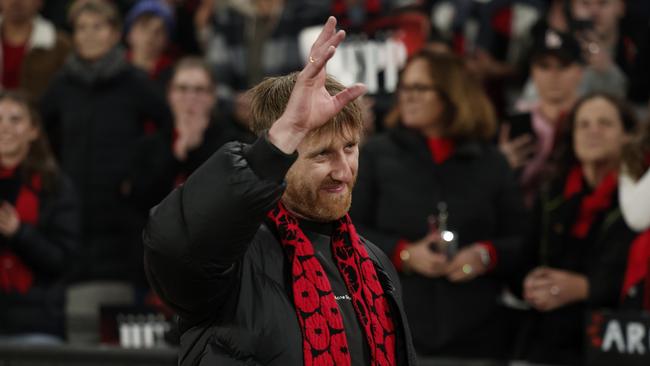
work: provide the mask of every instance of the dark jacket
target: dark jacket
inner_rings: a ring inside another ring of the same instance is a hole
[[[449,214],[448,228],[458,233],[460,249],[475,242],[492,241],[497,253],[496,267],[489,273],[466,283],[454,284],[443,278],[431,279],[415,274],[402,274],[405,307],[412,327],[415,347],[420,354],[475,358],[501,358],[505,356],[506,340],[503,310],[498,303],[504,284],[504,279],[517,268],[523,254],[522,245],[527,220],[515,179],[505,159],[493,146],[475,142],[459,143],[451,157],[440,165],[435,164],[424,137],[414,131],[400,127],[369,140],[361,152],[358,181],[354,192],[351,214],[358,226],[359,232],[374,242],[391,256],[399,240],[416,241],[424,237],[429,229],[427,217],[437,213],[438,202],[446,202]]]
[[[586,275],[589,283],[589,293],[587,301],[567,305],[556,310],[543,313],[532,310],[527,314],[527,318],[523,325],[517,352],[519,357],[534,362],[549,364],[557,363],[575,365],[582,364],[585,327],[584,320],[588,310],[603,308],[615,308],[619,304],[629,247],[635,235],[624,222],[618,203],[618,193],[614,190],[609,208],[597,215],[586,238],[580,241],[569,234],[579,212],[581,199],[587,191],[567,199],[563,195],[563,184],[557,184],[550,188],[544,189],[534,212],[534,223],[527,248],[532,250],[527,257],[527,272],[541,265]]]
[[[155,92],[146,75],[126,63],[123,53],[113,51],[102,61],[102,65],[92,68],[73,58],[69,59],[64,69],[55,79],[43,98],[41,108],[44,124],[63,170],[69,175],[80,195],[82,206],[82,225],[84,246],[81,261],[89,265],[81,270],[80,278],[127,279],[134,265],[124,260],[139,239],[139,234],[144,222],[122,193],[122,185],[128,174],[134,154],[144,135],[145,122],[152,121],[160,125],[169,120],[169,113],[162,95]]]
[[[236,141],[251,143],[256,139],[254,134],[242,125],[221,114],[214,117],[205,131],[202,144],[189,152],[185,161],[178,161],[173,152],[175,133],[171,128],[165,128],[145,138],[138,148],[129,177],[131,188],[130,196],[137,205],[148,211],[170,193],[175,186],[182,183],[215,152],[227,142]]]
[[[303,365],[302,337],[291,292],[290,267],[278,239],[264,221],[267,213],[279,200],[285,188],[284,176],[296,158],[280,152],[263,137],[250,146],[240,143],[227,143],[190,177],[185,184],[175,190],[153,210],[144,233],[145,265],[151,285],[166,303],[178,312],[181,318],[181,350],[179,361],[181,365]],[[392,308],[397,328],[396,354],[400,365],[414,365],[414,355],[407,323],[402,307],[399,281],[388,259],[374,245],[365,243]]]
[[[0,252],[8,250],[18,257],[31,273],[33,277],[32,285],[26,293],[0,290],[0,335],[12,335],[24,333],[45,333],[63,337],[64,323],[64,278],[71,264],[72,252],[78,248],[79,240],[79,207],[77,197],[69,180],[61,176],[55,183],[53,190],[36,192],[38,217],[35,225],[23,222],[15,236],[11,238],[0,237]],[[15,196],[21,181],[12,182],[2,179],[2,197],[9,200],[8,196]]]

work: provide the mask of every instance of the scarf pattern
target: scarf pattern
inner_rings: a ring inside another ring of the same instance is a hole
[[[8,293],[16,292],[20,294],[26,294],[32,287],[34,280],[34,276],[32,271],[15,252],[7,246],[0,248],[0,291]],[[40,175],[36,175],[32,177],[31,186],[21,185],[14,203],[17,212],[21,222],[36,226],[38,222],[39,212],[39,199],[38,195],[42,187]],[[0,173],[0,179],[12,178],[16,172],[5,170]]]
[[[351,362],[342,316],[337,304],[329,281],[323,268],[315,255],[313,245],[301,229],[297,219],[279,202],[276,207],[268,213],[268,217],[278,230],[283,248],[291,266],[292,286],[294,302],[303,337],[304,364],[308,366],[333,365],[350,366]],[[368,343],[371,355],[371,366],[392,366],[396,364],[395,351],[395,329],[388,303],[372,262],[358,236],[350,219],[348,214],[336,222],[331,239],[332,251],[334,259],[349,292],[356,315]]]
[[[613,198],[613,194],[617,187],[617,174],[614,172],[607,175],[592,192],[583,197],[581,201],[578,216],[571,230],[572,236],[579,239],[586,238],[597,215],[602,212],[610,208]],[[580,194],[583,190],[583,173],[580,167],[576,166],[569,173],[565,186],[564,193],[564,197],[568,199],[575,195]]]

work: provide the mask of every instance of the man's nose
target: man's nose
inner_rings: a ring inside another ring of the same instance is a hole
[[[352,167],[351,163],[348,158],[345,154],[342,153],[337,155],[337,157],[333,163],[332,173],[331,174],[332,178],[338,181],[349,183],[352,181],[353,177]]]

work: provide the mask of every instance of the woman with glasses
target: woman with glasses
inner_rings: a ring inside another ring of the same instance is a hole
[[[173,125],[163,129],[148,137],[140,147],[134,163],[129,183],[131,194],[146,211],[161,201],[174,188],[185,181],[187,177],[224,144],[231,141],[252,142],[256,138],[248,127],[240,123],[217,107],[216,83],[210,67],[203,59],[195,57],[185,57],[178,61],[173,70],[167,90],[167,100],[173,116]]]
[[[496,127],[494,111],[478,82],[469,75],[461,60],[453,56],[422,51],[410,59],[401,74],[396,107],[399,124],[383,134],[371,138],[364,147],[360,159],[360,168],[351,213],[361,233],[382,248],[401,272],[405,306],[412,328],[415,346],[420,356],[435,356],[438,361],[456,365],[463,360],[505,360],[508,346],[505,310],[498,302],[506,279],[515,271],[522,256],[522,238],[525,230],[526,216],[514,176],[505,159],[491,143]]]

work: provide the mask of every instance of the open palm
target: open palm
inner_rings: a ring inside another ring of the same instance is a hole
[[[325,87],[326,75],[325,67],[327,63],[335,53],[337,47],[345,37],[345,31],[336,31],[336,21],[335,17],[330,17],[315,42],[311,47],[309,61],[299,75],[283,115],[272,129],[287,128],[297,134],[304,134],[323,125],[341,111],[344,106],[364,93],[366,89],[363,84],[355,84],[346,88],[334,96],[330,95]]]

